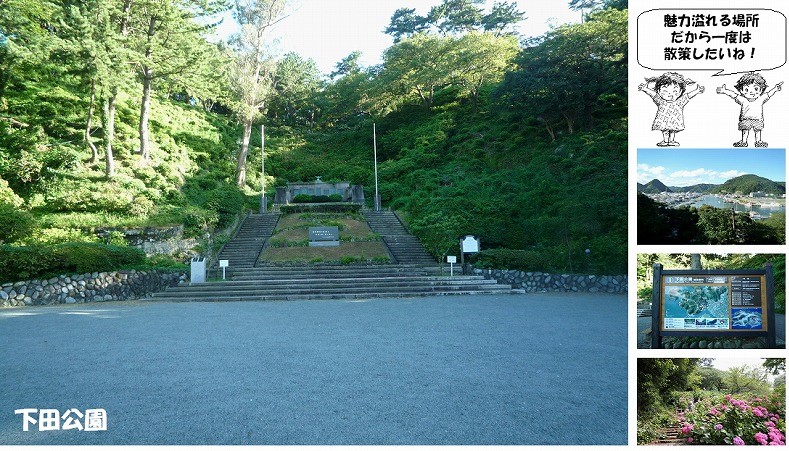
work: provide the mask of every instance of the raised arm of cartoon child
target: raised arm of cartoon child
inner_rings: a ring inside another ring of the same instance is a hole
[[[661,130],[664,139],[656,145],[660,147],[673,146],[680,146],[676,139],[676,133],[685,129],[684,120],[684,108],[690,99],[705,91],[703,87],[675,72],[667,72],[659,77],[647,78],[645,83],[640,84],[638,89],[650,96],[658,108],[655,118],[652,125],[652,130]],[[697,85],[692,89],[687,91],[687,86],[693,84]],[[654,83],[654,90],[649,87],[650,83]]]
[[[740,105],[738,128],[741,132],[741,139],[733,144],[734,147],[747,147],[750,130],[754,130],[754,147],[767,147],[768,143],[762,140],[762,131],[764,127],[764,105],[776,92],[781,90],[783,82],[776,84],[772,89],[768,90],[766,81],[759,73],[751,72],[742,75],[735,85],[736,91],[727,88],[725,84],[716,89],[716,93],[727,95]]]

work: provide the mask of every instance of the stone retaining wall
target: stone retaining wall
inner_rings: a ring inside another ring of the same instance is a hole
[[[550,291],[573,292],[627,293],[627,275],[610,276],[555,274],[536,272],[527,272],[515,270],[474,269],[474,274],[482,275],[487,279],[495,279],[500,283],[509,284],[516,288],[521,288],[529,292],[543,292]]]
[[[8,307],[38,305],[65,304],[111,301],[122,301],[140,298],[186,281],[188,277],[186,272],[167,272],[155,270],[145,271],[130,270],[125,271],[94,273],[88,273],[80,275],[54,277],[46,280],[35,280],[3,284],[0,293],[0,307]]]

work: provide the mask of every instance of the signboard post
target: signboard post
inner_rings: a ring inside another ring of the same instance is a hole
[[[457,257],[455,256],[447,256],[447,262],[450,263],[450,275],[452,278],[453,274],[453,269],[454,265],[457,261]]]
[[[774,286],[772,265],[768,262],[763,269],[725,270],[664,270],[661,264],[653,265],[652,349],[662,348],[662,336],[748,337],[766,336],[768,347],[775,348]]]
[[[219,260],[219,265],[222,269],[222,273],[223,273],[222,279],[225,280],[226,278],[226,269],[229,265],[229,260]]]
[[[464,274],[467,273],[465,261],[465,254],[480,253],[480,239],[471,235],[467,235],[460,239],[461,260],[461,264]]]

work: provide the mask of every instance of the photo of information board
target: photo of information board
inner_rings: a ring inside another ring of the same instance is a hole
[[[661,306],[662,330],[667,331],[691,330],[730,331],[767,331],[767,304],[764,275],[730,275],[688,276],[662,275]]]

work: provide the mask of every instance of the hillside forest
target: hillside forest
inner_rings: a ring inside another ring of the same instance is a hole
[[[246,210],[258,211],[261,191],[261,126],[265,126],[265,184],[269,200],[276,186],[298,181],[344,181],[364,185],[368,202],[373,199],[373,123],[376,128],[380,192],[384,208],[395,209],[436,258],[455,253],[459,235],[479,235],[485,249],[478,264],[517,269],[606,274],[626,272],[627,6],[623,1],[572,1],[584,22],[556,27],[541,37],[525,39],[514,31],[514,25],[528,15],[513,3],[478,0],[438,0],[425,17],[406,7],[393,11],[389,27],[382,31],[394,39],[378,66],[364,67],[357,51],[338,61],[332,74],[321,74],[314,61],[297,54],[280,52],[269,37],[270,27],[288,17],[290,5],[283,0],[78,0],[2,0],[0,6],[0,280],[11,281],[65,271],[97,270],[108,265],[166,265],[182,263],[189,255],[143,256],[125,244],[123,229],[180,225],[198,243],[193,252],[210,254]],[[216,16],[230,9],[241,31],[226,41],[216,41]]]

